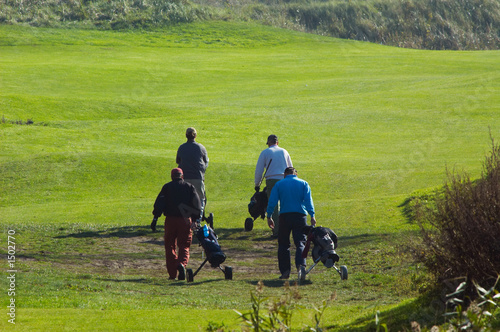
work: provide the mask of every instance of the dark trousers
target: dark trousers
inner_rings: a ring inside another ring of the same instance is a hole
[[[282,275],[291,272],[290,236],[291,232],[296,249],[295,260],[296,269],[297,268],[302,265],[306,266],[306,259],[302,257],[307,238],[306,234],[303,231],[303,227],[307,225],[307,216],[300,213],[284,213],[279,215],[278,253],[278,257],[279,269]]]
[[[279,235],[279,204],[277,204],[272,214],[272,218],[275,222],[275,226],[272,232],[274,237]],[[267,197],[269,200],[272,189],[274,186],[279,180],[280,179],[266,179],[266,189]]]
[[[191,218],[187,218],[167,216],[165,220],[165,232],[164,239],[165,243],[166,261],[167,270],[170,278],[173,279],[177,277],[177,266],[180,264],[186,266],[189,260],[189,251],[192,240],[191,222]]]

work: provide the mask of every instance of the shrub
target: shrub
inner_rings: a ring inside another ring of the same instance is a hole
[[[490,289],[485,289],[474,282],[474,287],[476,291],[476,300],[471,303],[466,310],[463,310],[463,302],[460,295],[466,290],[466,282],[461,283],[454,293],[448,295],[448,301],[454,305],[455,310],[445,314],[445,317],[450,318],[447,325],[445,324],[446,331],[499,331],[493,327],[495,320],[495,312],[500,306],[500,294],[497,288],[500,280],[500,276]]]
[[[283,295],[278,299],[271,301],[266,297],[263,296],[264,286],[260,280],[255,292],[251,292],[251,299],[252,309],[245,313],[241,313],[235,310],[244,324],[243,330],[259,332],[265,332],[292,331],[291,323],[293,312],[297,309],[303,307],[297,303],[301,298],[297,284],[291,287],[289,283],[285,282]],[[308,326],[301,331],[313,331],[318,332],[323,330],[321,322],[326,309],[336,298],[336,294],[332,293],[328,299],[324,300],[319,308],[314,308],[316,312],[314,316],[314,326]]]
[[[254,331],[289,331],[291,328],[291,322],[293,311],[297,306],[296,302],[300,297],[296,286],[293,290],[287,282],[285,285],[285,293],[281,299],[271,304],[267,314],[263,309],[268,299],[269,298],[263,297],[263,283],[259,282],[256,289],[256,293],[251,293],[252,310],[242,314],[235,310],[245,324],[246,327]]]
[[[410,325],[411,331],[424,331],[439,332],[462,331],[472,331],[491,332],[498,331],[499,322],[496,313],[500,307],[500,294],[497,289],[500,281],[500,276],[495,282],[491,288],[486,289],[473,282],[476,294],[476,300],[472,301],[469,306],[464,306],[464,293],[467,288],[467,282],[460,283],[457,288],[452,291],[452,293],[446,295],[446,302],[451,310],[447,310],[443,315],[445,321],[439,325],[432,326],[432,328],[422,327],[420,323],[416,321],[412,321]],[[387,324],[381,322],[379,318],[379,311],[375,316],[375,323],[376,331],[389,331]],[[405,328],[404,331],[410,330]]]
[[[432,200],[416,199],[414,203],[412,215],[420,227],[422,236],[422,242],[412,246],[412,250],[417,260],[422,263],[440,280],[463,277],[475,283],[484,284],[495,280],[500,273],[500,147],[492,140],[492,147],[491,154],[486,157],[481,178],[473,182],[467,174],[452,173],[448,172],[449,181],[440,192]]]

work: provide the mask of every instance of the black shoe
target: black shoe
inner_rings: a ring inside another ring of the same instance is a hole
[[[284,280],[286,279],[289,279],[290,275],[290,271],[288,271],[284,273],[278,278]]]
[[[186,271],[184,266],[181,264],[179,264],[177,269],[178,271],[178,280],[185,280],[186,275]]]

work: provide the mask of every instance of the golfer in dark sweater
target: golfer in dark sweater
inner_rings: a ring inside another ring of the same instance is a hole
[[[154,218],[151,227],[155,232],[157,219],[163,214],[165,217],[164,237],[166,257],[166,263],[169,279],[175,279],[177,276],[179,280],[185,280],[185,267],[189,260],[189,251],[192,238],[192,227],[200,214],[201,204],[197,193],[195,187],[191,184],[183,180],[183,173],[180,168],[176,168],[171,171],[172,181],[164,185],[155,202],[153,212]]]
[[[202,205],[200,213],[200,219],[203,214],[206,199],[204,182],[205,172],[208,166],[209,160],[205,147],[196,141],[197,133],[195,129],[191,127],[186,130],[187,142],[179,146],[176,157],[176,162],[183,171],[185,181],[191,183],[196,189]]]

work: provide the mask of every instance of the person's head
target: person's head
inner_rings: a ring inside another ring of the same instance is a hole
[[[296,170],[294,167],[287,167],[284,171],[284,177],[286,177],[288,175],[297,175],[297,171]]]
[[[181,168],[173,168],[171,172],[171,179],[173,180],[178,179],[182,179],[183,177],[183,172]]]
[[[197,134],[196,129],[192,127],[188,127],[186,131],[186,138],[189,140],[194,140],[196,138]]]
[[[273,134],[268,136],[267,143],[265,143],[269,146],[276,145],[278,144],[278,137],[275,135]]]

